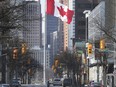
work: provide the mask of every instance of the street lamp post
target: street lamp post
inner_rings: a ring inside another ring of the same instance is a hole
[[[116,86],[116,82],[115,84],[116,80],[116,43],[114,43],[114,73],[113,71],[114,77],[114,86]]]
[[[85,23],[86,23],[85,28],[85,34],[86,46],[87,48],[88,40],[88,18],[90,14],[91,11],[90,10],[86,10],[82,13],[85,14],[85,20],[86,18]],[[87,49],[86,51],[86,55],[88,68],[88,76],[87,74],[88,77],[87,78],[89,84],[89,59],[87,53]]]

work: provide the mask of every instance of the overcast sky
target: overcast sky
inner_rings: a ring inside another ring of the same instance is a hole
[[[46,5],[45,4],[45,0],[40,0],[41,2],[41,7],[42,15],[45,11],[45,7]]]

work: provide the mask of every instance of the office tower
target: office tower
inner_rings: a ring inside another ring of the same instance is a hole
[[[54,32],[50,34],[50,42],[51,46],[50,51],[51,56],[50,65],[52,66],[53,65],[54,57],[57,55],[58,51],[58,38],[57,31],[54,31]]]
[[[42,54],[40,50],[41,50],[42,42],[42,19],[41,21],[42,17],[41,10],[41,5],[39,0],[37,1],[31,0],[29,1],[23,1],[23,3],[28,3],[23,10],[24,17],[23,20],[23,25],[25,28],[25,30],[23,30],[23,35],[24,41],[26,41],[28,47],[32,53],[31,55],[32,57],[33,58],[38,62],[36,63],[43,64],[43,59]],[[32,83],[35,83],[33,82],[37,83],[40,78],[39,79],[39,75],[40,71],[36,70],[34,78],[31,79],[33,79]],[[42,77],[41,78],[42,80]]]
[[[85,30],[85,14],[82,13],[86,10],[91,10],[98,4],[99,0],[75,0],[75,39],[79,41],[82,41],[86,39]]]
[[[65,22],[63,22],[63,26],[61,22],[61,25],[60,25],[62,29],[60,30],[63,30],[63,46],[64,44],[63,48],[64,46],[63,50],[67,50],[68,46],[68,38],[69,40],[68,33],[69,33],[68,30],[69,27],[67,23]],[[63,5],[69,6],[68,0],[60,0],[60,3],[65,4]]]
[[[50,33],[54,33],[53,32],[58,30],[58,18],[51,15],[46,15],[46,34],[47,38],[46,36],[47,41],[46,39],[47,43],[47,46],[50,45]]]
[[[63,27],[63,23],[60,18],[58,21],[58,33],[57,31],[58,39],[58,44],[57,42],[58,48],[58,53],[62,52],[64,49],[64,36]]]
[[[68,48],[69,50],[73,50],[73,40],[75,37],[75,15],[74,13],[72,20],[72,22],[67,26],[69,26],[68,31],[68,38],[69,36],[68,41]],[[75,0],[69,0],[69,8],[73,10],[75,13]]]
[[[28,43],[28,47],[31,48],[32,48],[36,46],[41,47],[42,39],[42,31],[41,33],[42,25],[41,17],[42,19],[41,14],[41,8],[40,1],[25,1],[22,3],[27,3],[28,2],[27,6],[24,8],[23,12],[25,16],[24,15],[23,22],[24,27],[25,25],[25,31],[24,29],[23,34],[24,40]]]
[[[47,44],[46,49],[48,49],[50,53],[50,60],[49,58],[50,62],[50,67],[52,65],[54,56],[53,55],[52,51],[53,51],[52,47],[53,49],[53,41],[52,40],[53,36],[51,39],[51,33],[53,33],[53,32],[58,30],[58,18],[51,15],[46,15],[46,46]]]

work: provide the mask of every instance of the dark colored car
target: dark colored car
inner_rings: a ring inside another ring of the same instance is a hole
[[[90,87],[102,87],[102,84],[99,82],[91,82]]]
[[[63,87],[70,86],[72,85],[72,79],[71,78],[67,78],[63,80]]]
[[[21,84],[18,79],[13,79],[11,85],[11,86],[16,87],[20,87],[21,85]]]

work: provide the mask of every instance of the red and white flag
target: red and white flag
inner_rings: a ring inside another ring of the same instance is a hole
[[[46,11],[47,9],[46,13],[49,15],[51,15],[61,18],[62,21],[66,21],[69,25],[71,23],[74,12],[75,11],[71,10],[66,6],[54,0],[47,0],[47,7]]]

